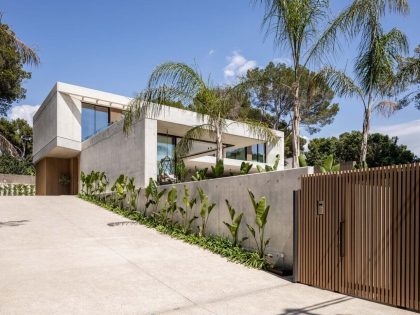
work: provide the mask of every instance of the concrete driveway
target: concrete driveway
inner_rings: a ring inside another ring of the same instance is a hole
[[[298,284],[294,284],[266,272],[250,269],[227,261],[223,258],[131,222],[124,218],[72,196],[54,197],[0,197],[0,314],[223,314],[409,314],[402,310]]]

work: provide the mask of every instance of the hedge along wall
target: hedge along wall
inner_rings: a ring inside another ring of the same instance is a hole
[[[291,269],[293,264],[293,191],[300,188],[300,178],[304,175],[313,173],[313,167],[295,169],[220,178],[200,181],[159,186],[159,189],[165,189],[170,190],[173,186],[177,188],[178,196],[178,205],[183,207],[182,200],[185,184],[190,191],[191,196],[199,199],[197,187],[201,187],[208,196],[210,203],[216,203],[216,207],[210,214],[207,227],[207,234],[230,236],[229,231],[222,221],[231,222],[225,200],[226,198],[235,209],[237,214],[244,213],[239,233],[239,239],[245,236],[250,237],[242,244],[247,248],[256,248],[255,243],[246,226],[246,222],[255,227],[255,215],[248,192],[248,188],[253,192],[256,198],[266,197],[270,209],[265,235],[271,239],[266,252],[273,256],[272,260],[276,266],[286,269]],[[145,202],[144,189],[141,190],[139,201],[139,210],[143,211]],[[199,217],[200,202],[194,206],[195,214]],[[161,198],[160,208],[164,206],[166,199],[166,194]],[[194,228],[200,224],[201,217],[194,222]],[[152,207],[148,207],[150,212]]]
[[[34,196],[35,194],[35,185],[27,184],[19,184],[11,183],[13,184],[4,183],[0,183],[0,196]]]

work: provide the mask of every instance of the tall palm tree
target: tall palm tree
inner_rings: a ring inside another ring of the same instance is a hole
[[[364,115],[362,131],[363,135],[363,140],[361,145],[360,160],[361,165],[365,165],[367,152],[367,145],[372,110],[376,108],[389,113],[397,107],[395,102],[389,101],[378,102],[378,98],[383,97],[390,91],[390,82],[394,82],[395,75],[393,71],[397,61],[399,53],[408,51],[407,39],[403,33],[395,28],[385,34],[381,24],[381,19],[387,11],[400,14],[405,14],[409,13],[408,0],[355,0],[342,11],[330,24],[314,47],[314,51],[327,49],[333,51],[339,33],[344,33],[349,40],[360,36],[359,52],[356,58],[355,69],[355,82],[341,72],[337,72],[328,66],[323,72],[339,95],[357,96],[362,100],[364,107]]]
[[[267,29],[267,33],[274,33],[275,43],[279,46],[287,48],[291,52],[292,66],[294,73],[294,81],[291,87],[291,93],[293,100],[292,135],[292,167],[299,167],[298,158],[300,154],[300,144],[299,146],[301,116],[300,111],[301,107],[300,100],[300,80],[301,70],[311,61],[315,59],[318,55],[319,50],[312,50],[312,45],[316,43],[317,39],[317,30],[321,21],[325,18],[328,5],[328,0],[256,0],[264,5],[265,9],[265,14],[263,20],[263,24]]]
[[[223,160],[223,134],[232,122],[227,119],[234,108],[234,104],[238,97],[244,97],[242,89],[237,87],[227,87],[223,88],[213,87],[206,83],[198,72],[191,67],[183,63],[167,62],[156,67],[149,79],[147,88],[131,101],[124,119],[124,131],[127,133],[136,121],[145,117],[157,117],[164,108],[160,103],[173,102],[179,102],[190,105],[192,109],[198,113],[202,123],[188,130],[177,146],[177,155],[182,157],[190,150],[194,139],[200,139],[206,134],[216,142],[216,161]],[[262,140],[271,143],[275,143],[277,138],[271,129],[261,122],[255,121],[242,121],[252,133]]]
[[[382,34],[382,31],[376,33],[375,37],[371,39],[373,42],[366,51],[357,58],[354,71],[356,76],[354,80],[348,76],[343,71],[339,71],[331,67],[325,67],[319,74],[325,79],[338,96],[357,97],[362,102],[364,109],[364,115],[362,133],[363,137],[360,152],[360,158],[359,162],[361,166],[366,165],[366,159],[368,146],[367,142],[370,129],[370,123],[372,111],[376,110],[386,115],[391,114],[394,110],[398,109],[398,103],[392,100],[383,100],[390,92],[388,81],[392,81],[395,76],[394,67],[397,62],[397,54],[402,51],[407,51],[407,40],[404,34],[394,28],[390,32]]]
[[[3,24],[2,21],[2,13],[0,13],[0,31],[5,37],[9,39],[12,44],[16,49],[19,53],[22,58],[23,63],[28,64],[38,65],[40,61],[40,60],[34,49],[33,49],[27,45],[21,40],[20,40],[7,24]]]

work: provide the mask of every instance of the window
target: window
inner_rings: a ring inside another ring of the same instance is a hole
[[[252,161],[255,161],[265,163],[265,144],[255,144],[251,146],[252,157]]]
[[[165,170],[161,170],[166,173],[168,174],[166,175],[173,175],[175,171],[175,145],[176,141],[175,137],[164,135],[162,135],[158,134],[157,139],[157,157],[158,169],[162,166],[161,164],[162,160],[166,157],[168,157],[172,160],[169,169]]]
[[[246,148],[239,148],[229,151],[226,152],[226,158],[234,159],[239,160],[246,160]]]
[[[109,108],[101,106],[86,104],[82,104],[82,142],[105,128],[109,125],[109,119],[110,117],[109,112]]]

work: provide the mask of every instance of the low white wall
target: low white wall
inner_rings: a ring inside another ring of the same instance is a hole
[[[35,183],[35,176],[29,175],[6,174],[0,174],[0,185],[1,183],[6,184],[21,184],[34,185]]]
[[[293,264],[293,191],[300,188],[300,178],[304,175],[313,173],[312,167],[295,169],[237,176],[171,185],[160,186],[159,188],[169,190],[173,186],[177,188],[178,194],[178,204],[182,205],[183,188],[185,184],[188,187],[192,196],[196,196],[199,201],[197,187],[201,187],[208,196],[211,203],[216,203],[216,207],[210,215],[207,228],[207,234],[223,235],[230,237],[229,231],[222,221],[231,222],[225,200],[229,200],[230,204],[234,207],[237,213],[244,213],[239,234],[239,238],[246,236],[250,237],[242,244],[248,248],[256,248],[254,240],[246,227],[246,223],[255,226],[255,215],[248,192],[248,187],[258,199],[265,196],[270,207],[266,229],[266,236],[271,239],[266,253],[273,254],[273,263],[283,268],[291,269]],[[139,210],[144,209],[144,190],[140,192]],[[199,202],[195,207],[195,213],[199,217]],[[201,221],[201,217],[193,225],[197,226]],[[166,195],[162,198],[161,207],[166,199]]]

